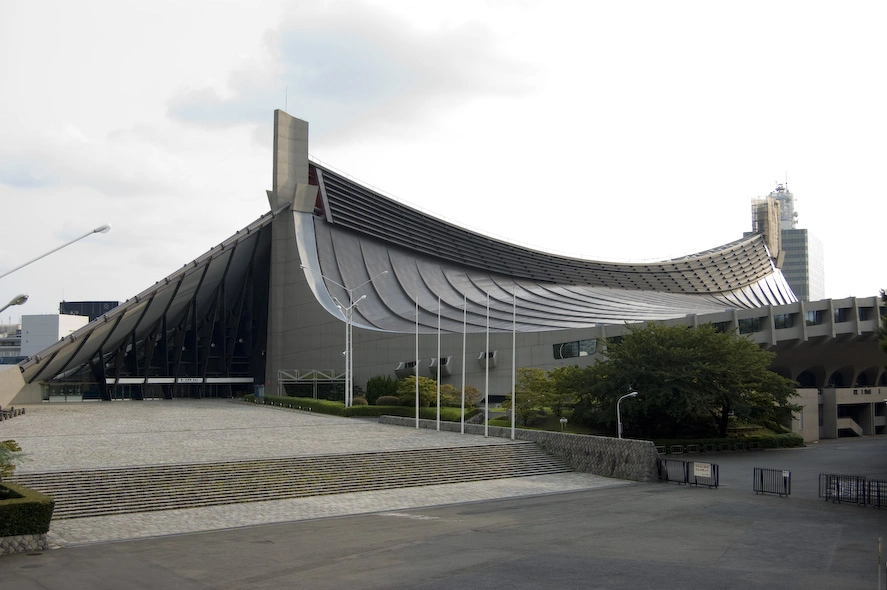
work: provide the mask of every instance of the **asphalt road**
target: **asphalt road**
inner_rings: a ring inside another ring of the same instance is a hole
[[[107,544],[88,545],[0,558],[0,586],[3,590],[160,588],[169,589],[386,588],[471,589],[502,588],[691,588],[870,589],[878,587],[878,537],[887,538],[887,510],[826,502],[817,498],[817,473],[834,471],[865,475],[887,473],[887,436],[827,442],[801,449],[711,456],[719,464],[722,487],[713,489],[666,484],[642,484],[592,491],[483,502],[279,524]],[[793,492],[788,498],[753,493],[751,479],[754,466],[792,470]]]

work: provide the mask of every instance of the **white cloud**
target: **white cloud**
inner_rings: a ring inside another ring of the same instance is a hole
[[[440,4],[394,0],[322,2],[87,2],[0,2],[0,99],[0,195],[8,239],[0,249],[0,272],[102,223],[112,223],[111,233],[84,240],[0,281],[0,299],[27,288],[32,296],[23,313],[53,312],[60,298],[126,299],[220,242],[267,210],[264,190],[270,188],[273,109],[282,108],[310,123],[312,156],[435,214],[513,241],[587,257],[630,260],[681,256],[732,241],[750,228],[750,198],[765,195],[787,176],[797,201],[800,223],[825,241],[828,296],[872,295],[887,284],[880,262],[879,222],[887,211],[881,167],[887,158],[887,85],[880,74],[887,41],[881,30],[887,10],[882,3],[861,1],[839,6],[805,2],[723,4],[699,2],[454,1]]]
[[[475,23],[423,32],[412,29],[404,19],[395,14],[357,2],[346,4],[304,5],[291,12],[283,23],[264,34],[267,56],[257,56],[233,69],[224,90],[208,86],[180,93],[171,100],[169,113],[181,121],[209,125],[259,124],[267,121],[267,105],[283,102],[289,110],[314,123],[314,136],[336,135],[342,140],[362,134],[403,134],[420,120],[433,117],[436,111],[489,95],[507,96],[528,92],[532,70],[496,52],[488,28]]]

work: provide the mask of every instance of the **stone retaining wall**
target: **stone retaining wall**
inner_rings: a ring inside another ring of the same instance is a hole
[[[29,535],[20,535],[0,537],[0,556],[18,553],[24,553],[47,550],[49,547],[46,534],[31,534]]]
[[[658,457],[654,442],[535,430],[515,429],[515,439],[535,442],[545,450],[576,471],[591,473],[602,476],[644,482],[657,481],[656,461]],[[416,425],[415,418],[392,416],[380,416],[380,423],[412,427]],[[489,426],[489,435],[502,438],[511,438],[511,428]],[[441,430],[452,432],[461,432],[461,423],[440,421]],[[484,425],[465,424],[466,434],[484,435]],[[421,428],[436,429],[438,421],[421,419],[418,424]]]

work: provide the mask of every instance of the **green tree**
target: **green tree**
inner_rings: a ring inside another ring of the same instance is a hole
[[[481,394],[479,390],[475,387],[471,385],[465,385],[465,404],[466,408],[474,408],[481,399]],[[460,405],[461,403],[461,390],[460,392]]]
[[[0,482],[5,477],[10,477],[14,472],[16,466],[21,460],[21,447],[13,440],[0,441]]]
[[[632,326],[620,342],[608,342],[606,359],[591,367],[585,376],[588,380],[586,390],[580,394],[575,414],[587,421],[609,424],[615,423],[615,406],[619,397],[635,388],[640,395],[620,407],[625,425],[631,424],[642,436],[659,436],[706,435],[714,432],[725,437],[731,415],[763,422],[779,421],[798,408],[788,402],[795,393],[796,383],[769,370],[774,354],[759,348],[754,342],[733,332],[718,332],[710,324],[696,328],[651,323],[645,326]]]
[[[426,377],[419,376],[419,402],[421,407],[429,407],[436,403],[437,389],[437,381]],[[405,405],[410,405],[410,402],[415,403],[416,389],[416,377],[412,375],[397,381],[396,396],[400,398]]]
[[[549,404],[552,392],[552,382],[547,376],[544,370],[536,368],[518,368],[516,374],[516,416],[524,425],[528,425],[529,418]],[[503,407],[511,408],[511,399],[510,397],[503,402]]]
[[[374,404],[379,397],[386,396],[396,396],[397,392],[397,381],[386,375],[384,376],[374,376],[368,379],[366,385],[366,398],[369,404]]]
[[[441,406],[446,407],[461,407],[462,403],[462,392],[454,386],[449,384],[442,384],[440,388],[441,392]],[[476,388],[470,386],[466,386],[465,407],[467,409],[473,408],[479,394]]]
[[[563,410],[573,407],[578,393],[586,389],[587,380],[585,376],[585,371],[576,365],[559,367],[548,372],[548,377],[551,382],[551,389],[548,404],[559,418],[563,415]]]

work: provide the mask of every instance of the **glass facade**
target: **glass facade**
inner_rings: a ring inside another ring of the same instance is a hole
[[[593,355],[595,353],[597,341],[596,339],[578,340],[577,341],[553,344],[553,354],[555,359],[562,359]]]
[[[824,249],[821,241],[804,229],[783,229],[782,233],[782,249],[786,253],[782,271],[787,281],[798,298],[803,301],[813,301],[825,299],[824,258]]]

